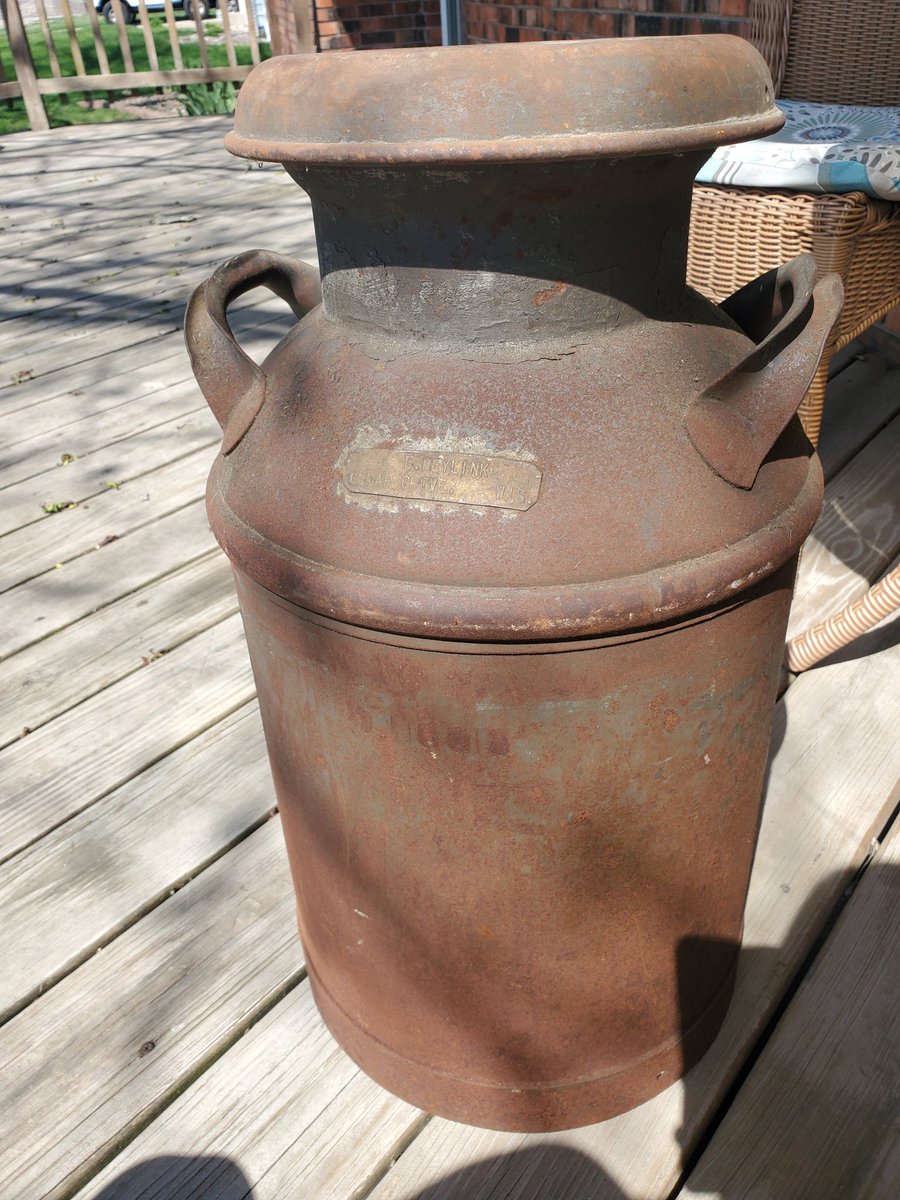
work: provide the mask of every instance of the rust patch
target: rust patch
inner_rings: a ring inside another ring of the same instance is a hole
[[[563,294],[567,289],[567,285],[561,282],[557,282],[550,287],[539,291],[532,297],[532,302],[536,307],[540,307],[549,301]]]

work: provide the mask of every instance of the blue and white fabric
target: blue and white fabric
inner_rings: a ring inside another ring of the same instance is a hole
[[[863,192],[875,198],[900,201],[900,108],[836,105],[780,100],[777,105],[785,113],[785,128],[766,138],[718,148],[697,176],[698,182],[761,188],[778,188],[825,193]]]

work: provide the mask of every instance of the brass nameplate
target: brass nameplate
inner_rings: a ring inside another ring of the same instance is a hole
[[[411,452],[402,450],[376,448],[352,451],[343,468],[343,483],[350,492],[375,496],[487,506],[525,511],[538,499],[542,473],[534,463],[516,459],[475,454],[431,451]]]

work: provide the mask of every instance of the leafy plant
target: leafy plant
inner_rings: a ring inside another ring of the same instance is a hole
[[[182,101],[189,116],[228,115],[234,112],[236,96],[234,84],[229,81],[216,81],[210,84],[197,84],[187,86],[181,93]]]

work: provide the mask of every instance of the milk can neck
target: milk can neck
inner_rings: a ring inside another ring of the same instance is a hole
[[[287,168],[313,199],[326,314],[333,319],[374,333],[446,343],[498,344],[559,339],[616,328],[641,317],[664,317],[678,309],[685,287],[685,265],[691,179],[699,165],[690,154],[681,158],[642,157],[615,161],[481,165],[439,169],[416,166],[373,168]]]

